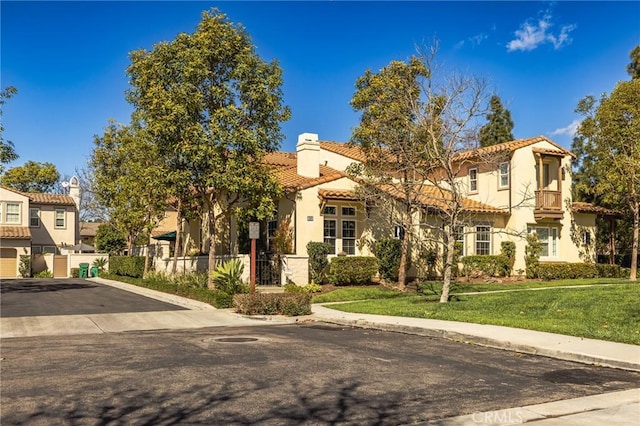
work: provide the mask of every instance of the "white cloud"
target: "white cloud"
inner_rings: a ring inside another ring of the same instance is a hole
[[[475,35],[464,40],[462,40],[458,42],[454,45],[454,49],[460,49],[468,42],[473,47],[480,45],[482,42],[488,38],[488,35],[484,33],[480,33],[480,34]]]
[[[573,136],[575,135],[578,128],[581,123],[581,119],[574,119],[570,124],[565,127],[561,128],[559,128],[551,132],[551,135],[555,136],[556,135],[566,135],[574,137]]]
[[[507,43],[507,50],[510,52],[519,50],[526,51],[532,50],[545,43],[551,43],[556,51],[563,46],[572,43],[569,33],[575,29],[575,25],[563,25],[559,33],[555,34],[551,32],[552,22],[551,14],[547,12],[536,22],[529,20],[520,25],[520,29],[515,31],[516,38]]]

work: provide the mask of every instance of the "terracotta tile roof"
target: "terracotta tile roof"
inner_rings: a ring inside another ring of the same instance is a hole
[[[350,190],[346,190],[320,189],[318,192],[318,197],[322,199],[338,200],[355,201],[359,200],[354,191]]]
[[[24,196],[30,199],[31,202],[35,204],[60,205],[75,205],[73,198],[67,195],[59,194],[32,193],[28,193],[19,191],[14,189],[2,186],[4,187],[1,187],[7,190]]]
[[[31,240],[31,234],[29,228],[25,226],[0,226],[0,239],[10,239],[27,240]]]
[[[274,153],[269,153],[264,156],[262,162],[264,164],[280,166],[291,166],[297,164],[297,153],[281,152],[272,152]]]
[[[297,167],[296,165],[288,167],[275,167],[274,172],[275,176],[286,192],[296,191],[312,187],[324,183],[330,182],[346,176],[346,174],[342,172],[326,166],[320,165],[320,176],[316,178],[305,177],[297,174]]]
[[[540,142],[546,142],[557,148],[555,149],[535,149],[538,151],[552,155],[570,156],[575,157],[575,155],[544,136],[538,136],[530,138],[521,139],[463,152],[454,155],[453,161],[462,161],[474,159],[492,154],[503,152],[512,152],[518,149]],[[366,157],[360,148],[344,143],[325,141],[320,141],[320,148],[361,162],[365,161]]]
[[[520,139],[512,141],[464,152],[454,155],[453,160],[456,161],[462,161],[474,159],[492,154],[503,152],[512,152],[518,149],[540,142],[546,142],[557,148],[556,152],[561,154],[564,156],[570,156],[575,157],[575,155],[569,151],[566,150],[544,136],[538,136],[532,138]]]
[[[443,190],[431,185],[424,185],[415,199],[424,207],[434,207],[438,209],[445,210],[449,209],[449,203],[452,199],[452,195],[449,191]],[[499,214],[509,214],[508,210],[497,208],[484,203],[463,197],[462,200],[463,211],[470,213]],[[392,195],[399,198],[403,197],[403,193],[398,189],[398,185],[386,185],[382,188]]]
[[[536,153],[547,155],[563,157],[567,155],[566,151],[557,149],[537,148],[533,148],[532,150],[535,154]]]
[[[95,237],[97,233],[98,227],[104,223],[100,222],[80,222],[80,235],[84,237]]]
[[[349,144],[331,141],[320,141],[320,148],[361,162],[365,161],[366,157],[360,148],[355,146],[350,146]]]
[[[583,202],[573,202],[571,207],[574,212],[581,213],[594,213],[601,216],[617,217],[621,217],[623,215],[618,211],[609,209],[589,203]]]

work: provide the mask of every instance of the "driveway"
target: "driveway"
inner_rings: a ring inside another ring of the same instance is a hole
[[[3,280],[0,284],[0,314],[1,318],[43,316],[106,314],[123,313],[169,311],[186,310],[183,307],[163,302],[108,286],[81,279],[25,279]]]

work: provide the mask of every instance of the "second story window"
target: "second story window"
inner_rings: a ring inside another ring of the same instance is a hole
[[[55,228],[65,228],[66,226],[66,214],[65,210],[60,209],[56,209],[55,212]]]
[[[39,227],[40,225],[40,209],[36,208],[31,208],[30,211],[30,221],[29,226],[32,227]]]
[[[469,191],[473,193],[477,192],[478,190],[478,172],[477,168],[471,168],[473,169],[469,169],[469,175],[468,173],[469,181]]]
[[[508,162],[504,162],[499,165],[498,169],[499,173],[499,188],[508,188],[509,186],[509,164]]]
[[[20,213],[20,203],[11,203],[7,202],[5,208],[5,222],[12,224],[21,224]]]

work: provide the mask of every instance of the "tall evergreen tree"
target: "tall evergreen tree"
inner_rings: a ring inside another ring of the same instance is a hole
[[[631,62],[627,65],[627,71],[633,80],[640,78],[640,44],[634,48],[634,49],[630,51],[630,58]]]
[[[479,138],[480,146],[485,147],[513,140],[514,138],[512,131],[514,124],[509,110],[504,108],[498,95],[493,95],[490,100],[490,113],[487,114],[488,123],[480,129]]]

